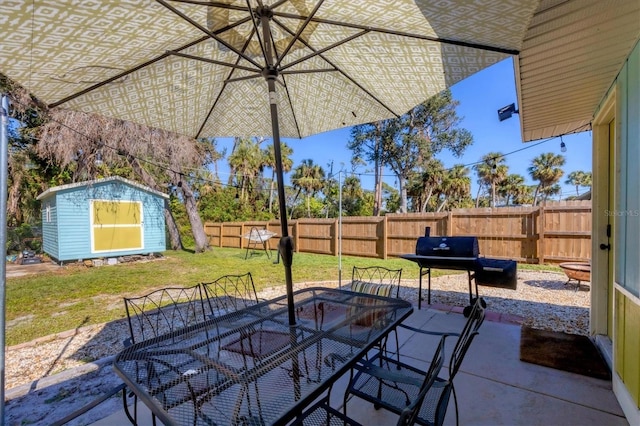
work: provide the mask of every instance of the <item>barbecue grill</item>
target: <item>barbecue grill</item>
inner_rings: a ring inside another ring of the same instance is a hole
[[[479,257],[479,247],[477,237],[470,236],[450,237],[439,236],[435,237],[430,237],[430,228],[426,227],[425,236],[417,238],[416,247],[416,253],[401,255],[400,257],[417,263],[420,268],[419,281],[419,287],[418,308],[421,309],[422,293],[422,279],[425,274],[428,278],[428,287],[427,302],[431,305],[431,269],[463,270],[467,271],[469,291],[469,306],[465,307],[463,314],[468,315],[476,299],[479,298],[478,285],[515,289],[517,285],[516,269],[517,265],[515,261]],[[486,303],[481,299],[482,306],[486,308]]]

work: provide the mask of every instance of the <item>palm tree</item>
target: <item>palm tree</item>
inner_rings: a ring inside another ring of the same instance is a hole
[[[263,153],[260,149],[259,143],[247,138],[238,138],[234,143],[234,149],[228,159],[229,164],[235,175],[236,186],[240,188],[240,200],[246,200],[249,196],[248,192],[254,183],[256,178],[266,163]]]
[[[561,194],[561,188],[559,184],[554,184],[549,186],[548,186],[541,189],[541,194],[543,194],[544,198],[545,203],[549,197],[553,195],[556,195]]]
[[[504,155],[499,152],[490,152],[483,156],[480,163],[474,166],[474,169],[478,175],[480,185],[476,204],[478,203],[479,195],[481,189],[483,185],[491,189],[491,207],[495,207],[496,201],[496,186],[508,175],[508,166],[505,165]]]
[[[468,174],[470,170],[463,165],[458,164],[454,166],[446,172],[441,187],[441,194],[443,195],[443,199],[437,210],[439,213],[444,207],[448,203],[451,205],[458,204],[462,199],[470,197],[470,190],[471,180]]]
[[[578,171],[574,171],[569,174],[567,179],[565,183],[570,185],[574,185],[576,189],[576,196],[579,196],[579,187],[591,187],[592,181],[592,173],[590,172]]]
[[[520,200],[529,193],[529,187],[525,183],[525,178],[518,174],[510,174],[498,185],[497,190],[498,194],[505,199],[506,205],[510,205],[512,201],[516,204],[516,200]]]
[[[421,209],[422,213],[427,211],[427,207],[435,190],[441,185],[446,173],[443,163],[439,160],[433,158],[428,160],[425,167],[425,171],[422,175],[422,180],[424,196],[424,200]]]
[[[342,198],[343,214],[347,216],[358,216],[365,215],[366,199],[365,192],[361,185],[360,179],[357,176],[353,175],[345,178],[345,180],[342,185]]]
[[[565,164],[565,160],[564,156],[551,153],[543,153],[532,160],[532,165],[527,169],[531,177],[538,182],[533,199],[533,205],[536,206],[538,199],[538,195],[542,192],[548,194],[549,190],[546,189],[556,184],[560,179],[564,173],[561,167]]]
[[[324,171],[321,166],[314,163],[312,159],[304,159],[302,164],[295,168],[292,175],[291,180],[293,186],[298,189],[298,194],[301,190],[305,193],[307,208],[307,217],[311,217],[310,206],[310,198],[319,190],[323,188],[324,184]]]
[[[265,166],[271,168],[272,172],[271,177],[269,201],[269,212],[272,212],[272,208],[276,183],[275,174],[276,170],[274,144],[268,145],[264,152],[265,162]],[[286,173],[292,170],[293,161],[290,157],[294,151],[285,142],[281,141],[281,153],[283,173]]]

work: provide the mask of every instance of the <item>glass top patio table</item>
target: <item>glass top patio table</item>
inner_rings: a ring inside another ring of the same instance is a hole
[[[242,310],[204,321],[193,326],[130,346],[118,354],[113,365],[115,371],[131,389],[165,425],[246,424],[282,424],[292,419],[328,388],[371,348],[413,312],[411,303],[402,300],[370,295],[343,290],[314,287],[294,292],[294,302],[297,322],[295,326],[288,326],[286,296],[279,297]]]

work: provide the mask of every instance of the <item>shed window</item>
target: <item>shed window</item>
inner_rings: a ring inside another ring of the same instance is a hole
[[[141,202],[129,201],[107,201],[93,200],[91,203],[91,224],[92,252],[96,253],[105,252],[127,250],[138,250],[143,248],[143,233],[142,206]]]
[[[46,203],[45,210],[45,221],[46,223],[50,223],[51,221],[51,205],[50,203]]]

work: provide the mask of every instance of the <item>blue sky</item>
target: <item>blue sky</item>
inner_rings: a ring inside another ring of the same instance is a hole
[[[461,126],[469,130],[474,138],[474,142],[459,159],[445,152],[439,155],[446,167],[461,164],[469,165],[480,160],[485,153],[498,151],[505,154],[519,150],[523,151],[507,155],[505,159],[511,173],[517,173],[524,176],[528,184],[534,183],[528,175],[527,171],[532,159],[542,153],[549,152],[560,154],[560,137],[539,144],[540,141],[522,143],[518,114],[502,122],[498,121],[497,110],[502,107],[517,102],[512,59],[507,59],[462,81],[451,88],[454,99],[460,102],[457,112],[463,119]],[[301,139],[286,139],[287,143],[293,150],[294,167],[300,164],[304,159],[311,158],[328,172],[332,160],[334,173],[343,167],[345,171],[350,171],[351,151],[346,148],[350,137],[350,128],[345,128]],[[564,197],[575,194],[575,187],[565,185],[564,181],[569,173],[576,170],[591,171],[591,131],[562,137],[568,149],[564,154],[566,161],[564,168],[565,174],[561,182]],[[359,171],[364,189],[373,189],[372,167],[360,167]],[[397,181],[390,171],[386,171],[384,181],[397,188]],[[226,181],[228,169],[224,161],[219,164],[219,170],[222,181]],[[227,147],[227,153],[231,150],[232,140],[220,138],[218,142],[221,147]],[[471,171],[472,185],[472,194],[475,198],[477,189],[475,172]]]

